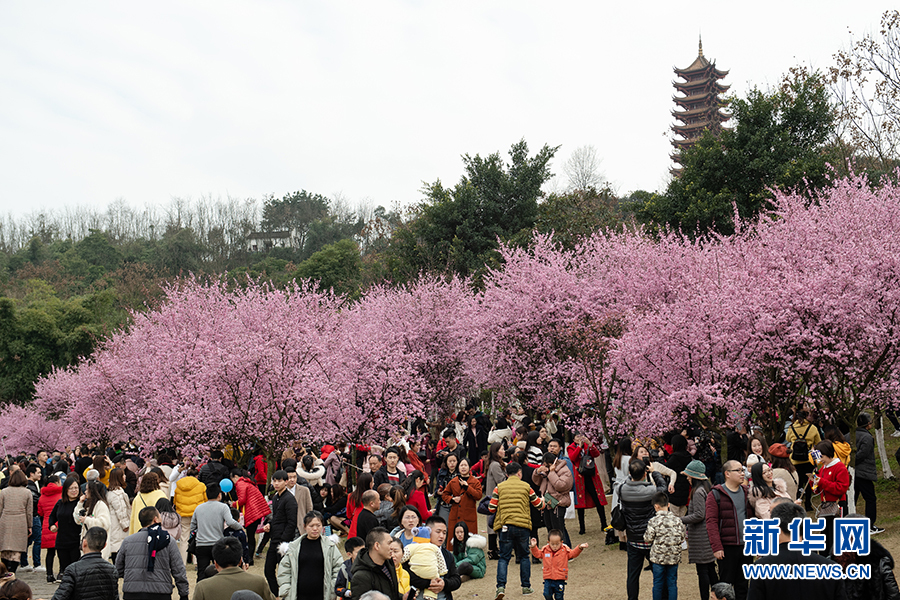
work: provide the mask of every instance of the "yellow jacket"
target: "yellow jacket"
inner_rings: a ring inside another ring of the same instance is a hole
[[[406,594],[411,588],[410,578],[409,574],[403,568],[401,564],[396,565],[396,570],[399,592],[402,595]]]
[[[132,513],[129,534],[132,535],[141,529],[139,514],[142,509],[146,507],[155,506],[157,501],[167,497],[161,490],[155,490],[148,493],[141,493],[137,494],[132,504]]]
[[[845,442],[833,442],[833,446],[835,455],[845,466],[849,466],[851,450],[850,444]]]
[[[173,498],[175,506],[176,512],[183,517],[188,518],[192,517],[195,509],[201,504],[205,503],[207,499],[206,492],[206,485],[198,480],[197,477],[187,476],[177,480]]]

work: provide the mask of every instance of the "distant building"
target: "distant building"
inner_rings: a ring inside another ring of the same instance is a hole
[[[300,246],[295,230],[290,231],[260,232],[253,232],[248,236],[247,247],[248,251],[253,252],[267,252],[275,248],[299,248]]]
[[[675,151],[671,156],[672,160],[679,165],[670,170],[676,177],[681,171],[681,152],[693,146],[706,129],[718,134],[723,128],[722,124],[731,117],[722,111],[727,103],[719,96],[728,90],[730,86],[719,83],[729,72],[718,70],[715,66],[715,61],[711,62],[704,57],[701,38],[699,45],[698,55],[691,65],[684,69],[675,68],[674,72],[681,79],[672,83],[681,96],[672,96],[679,110],[673,110],[672,114],[679,123],[671,127],[676,136],[672,141]]]

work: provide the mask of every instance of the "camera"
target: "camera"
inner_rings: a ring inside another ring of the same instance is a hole
[[[85,510],[87,509],[81,509],[79,512],[79,516],[83,517],[86,516],[87,511]]]

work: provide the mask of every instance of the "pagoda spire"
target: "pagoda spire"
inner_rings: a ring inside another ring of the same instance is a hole
[[[681,151],[691,147],[699,140],[704,131],[709,130],[717,135],[723,128],[723,123],[730,119],[730,115],[721,110],[728,104],[721,96],[731,87],[720,82],[729,72],[717,69],[714,61],[709,60],[703,55],[702,34],[698,41],[698,55],[691,65],[683,69],[675,68],[674,72],[680,79],[673,82],[675,89],[681,94],[672,97],[678,109],[671,112],[678,123],[671,127],[675,136],[672,141],[675,151],[670,156],[677,165],[670,170],[675,176],[681,173]]]

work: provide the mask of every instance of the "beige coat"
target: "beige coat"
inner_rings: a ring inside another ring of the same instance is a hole
[[[82,527],[81,538],[83,541],[89,528],[95,527],[99,527],[103,529],[107,532],[107,543],[101,553],[104,560],[108,560],[111,553],[111,547],[109,543],[109,538],[111,522],[111,515],[109,507],[107,503],[102,501],[98,501],[93,508],[91,515],[86,515]],[[73,514],[74,520],[78,523],[80,518],[80,514],[83,509],[83,503],[79,501]]]
[[[32,525],[33,517],[33,495],[26,487],[9,487],[0,491],[0,551],[25,552],[27,548],[28,532]]]

